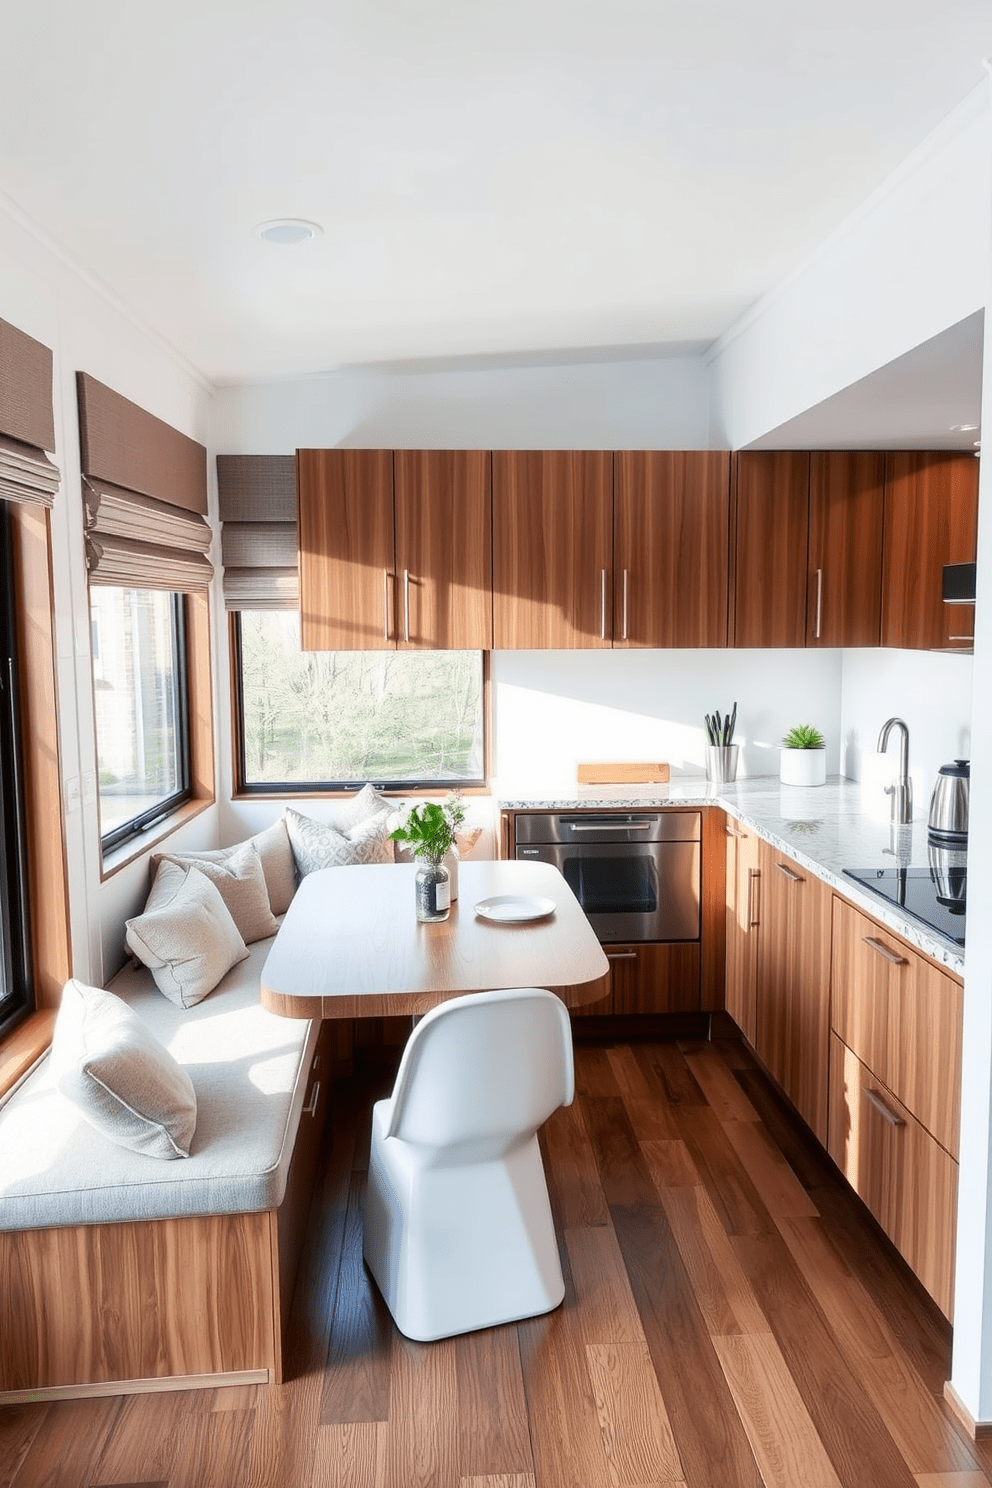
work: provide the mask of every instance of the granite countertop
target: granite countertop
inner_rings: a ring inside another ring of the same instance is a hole
[[[503,790],[497,781],[494,792],[501,810],[637,809],[680,805],[721,807],[872,916],[951,971],[963,976],[965,954],[959,945],[914,920],[844,875],[844,868],[928,867],[926,817],[919,814],[910,826],[891,826],[885,814],[887,800],[877,804],[877,810],[867,810],[860,783],[832,776],[823,787],[783,787],[777,777],[763,776],[720,785],[708,783],[703,777],[683,776],[666,785],[578,786],[566,793],[540,797],[517,790]]]

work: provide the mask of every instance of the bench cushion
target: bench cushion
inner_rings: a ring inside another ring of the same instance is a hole
[[[254,943],[247,958],[232,968],[209,997],[192,1009],[181,1009],[160,996],[147,969],[125,967],[109,988],[125,1000],[188,1072],[196,1092],[197,1122],[189,1157],[180,1163],[167,1163],[114,1145],[91,1128],[56,1088],[50,1058],[43,1059],[0,1110],[0,1229],[13,1230],[266,1210],[277,1207],[283,1198],[320,1022],[282,1018],[263,1009],[259,1001],[259,977],[272,940]]]

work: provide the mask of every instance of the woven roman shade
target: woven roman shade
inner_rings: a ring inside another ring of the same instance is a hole
[[[214,570],[207,555],[213,534],[206,520],[206,449],[84,373],[77,373],[86,550],[90,583],[186,592],[208,588]]]
[[[296,467],[295,456],[217,455],[219,506],[222,526],[223,588],[227,610],[299,609]]]
[[[0,499],[38,504],[51,508],[60,482],[60,471],[43,451],[54,450],[55,442],[52,388],[53,362],[51,349],[0,319]]]

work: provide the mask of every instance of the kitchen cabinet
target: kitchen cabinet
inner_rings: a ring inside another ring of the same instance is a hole
[[[720,451],[624,451],[615,456],[613,611],[611,627],[614,647],[723,647],[727,645],[729,557],[729,453]]]
[[[952,1305],[959,1127],[963,989],[959,980],[941,971],[899,937],[837,897],[833,907],[830,1080],[828,1151],[947,1317]]]
[[[757,952],[760,917],[760,866],[759,839],[728,817],[726,827],[726,952],[725,1008],[753,1047],[757,1044]]]
[[[627,944],[607,944],[603,948],[610,965],[610,993],[598,1002],[571,1008],[572,1017],[698,1013],[700,1009],[700,947],[698,943],[638,942]]]
[[[733,644],[737,647],[802,647],[805,641],[809,508],[809,453],[800,451],[741,452],[733,457]]]
[[[898,451],[886,453],[884,510],[885,516],[882,598],[882,644],[911,649],[971,649],[974,632],[974,607],[942,603],[942,569],[945,564],[975,562],[977,537],[978,462],[972,455],[946,452]]]
[[[399,451],[335,450],[298,450],[301,635],[303,649],[489,649],[492,644],[491,581],[491,456],[487,451]]]
[[[826,1145],[829,1027],[831,892],[826,884],[763,840],[759,847],[759,869],[761,877],[761,922],[757,951],[756,1052],[822,1144]]]
[[[878,451],[817,451],[810,454],[808,582],[806,613],[806,645],[812,647],[867,647],[880,645],[884,479],[885,457]]]
[[[497,649],[539,649],[608,648],[612,645],[613,495],[613,455],[602,451],[494,451],[493,456],[493,643]]]

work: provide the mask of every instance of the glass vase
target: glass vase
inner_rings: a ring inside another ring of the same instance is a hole
[[[415,880],[416,888],[416,911],[418,921],[429,923],[447,920],[450,910],[450,895],[449,874],[447,868],[442,864],[420,863],[417,868]]]

